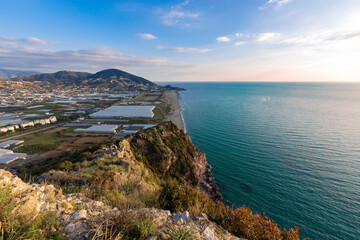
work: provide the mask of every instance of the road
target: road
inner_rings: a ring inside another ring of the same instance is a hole
[[[32,131],[21,134],[20,134],[6,138],[2,139],[0,139],[0,142],[6,141],[16,138],[24,136],[38,132],[53,128],[57,127],[63,124],[63,123],[61,124],[53,125],[48,127],[39,129]]]

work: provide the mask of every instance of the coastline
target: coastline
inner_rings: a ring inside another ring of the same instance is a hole
[[[200,189],[208,195],[215,202],[224,200],[223,199],[223,197],[216,184],[214,180],[215,179],[212,175],[211,171],[211,167],[209,163],[207,162],[206,157],[204,152],[205,161],[206,163],[203,170],[200,185],[199,184]],[[175,124],[186,133],[186,130],[181,107],[179,99],[179,92],[177,91],[171,91],[169,94],[169,103],[171,106],[171,110],[169,114],[166,119],[166,121],[171,121]]]
[[[179,100],[179,95],[178,91],[173,91],[169,92],[169,101],[168,103],[170,104],[171,108],[170,112],[166,118],[166,121],[171,121],[176,124],[179,128],[185,131],[185,126],[183,118],[181,111],[181,106]]]

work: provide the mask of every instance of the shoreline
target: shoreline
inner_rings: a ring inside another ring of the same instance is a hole
[[[199,184],[200,189],[208,195],[212,200],[216,202],[219,201],[223,201],[223,197],[217,185],[216,184],[215,179],[212,175],[211,168],[210,164],[208,163],[206,159],[206,154],[205,156],[206,166],[204,172],[200,175],[202,175],[200,185]],[[171,121],[175,124],[186,133],[186,131],[185,124],[179,99],[179,92],[177,91],[171,91],[169,94],[170,100],[169,98],[169,103],[171,106],[171,110],[169,114],[166,118],[166,121]]]
[[[183,118],[181,111],[181,106],[179,100],[179,95],[178,91],[172,91],[168,93],[169,95],[169,103],[171,107],[170,113],[168,115],[165,120],[167,121],[171,121],[176,124],[179,128],[185,131],[185,126]]]

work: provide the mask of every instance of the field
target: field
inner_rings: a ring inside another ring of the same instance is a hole
[[[24,152],[30,154],[41,154],[41,158],[46,158],[59,156],[65,152],[69,152],[83,149],[92,145],[100,143],[104,141],[112,136],[112,134],[91,134],[81,133],[83,134],[73,132],[77,127],[59,127],[47,130],[39,132],[29,135],[17,138],[24,140],[23,146],[16,149],[17,152]]]

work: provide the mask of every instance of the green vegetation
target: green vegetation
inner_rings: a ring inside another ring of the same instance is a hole
[[[157,236],[157,232],[151,219],[144,217],[135,216],[124,214],[120,214],[112,219],[109,219],[101,224],[94,230],[94,234],[93,239],[95,240],[115,239],[140,240],[145,239],[150,236]]]
[[[123,186],[123,190],[124,190],[126,194],[131,194],[129,193],[133,192],[137,185],[137,183],[136,182],[132,182],[128,181],[124,183]]]
[[[0,188],[0,239],[3,240],[31,239],[35,240],[48,239],[58,240],[62,239],[60,233],[56,230],[60,225],[53,215],[47,215],[45,214],[34,217],[35,216],[29,216],[14,214],[13,212],[15,205],[10,191],[2,188]]]
[[[185,225],[178,228],[173,225],[170,227],[169,235],[172,240],[200,240],[203,238],[197,234],[192,230],[190,226],[187,226]]]
[[[16,152],[22,152],[30,154],[36,154],[45,152],[56,149],[57,145],[53,144],[33,144],[29,145],[25,145],[20,147],[16,149]]]

